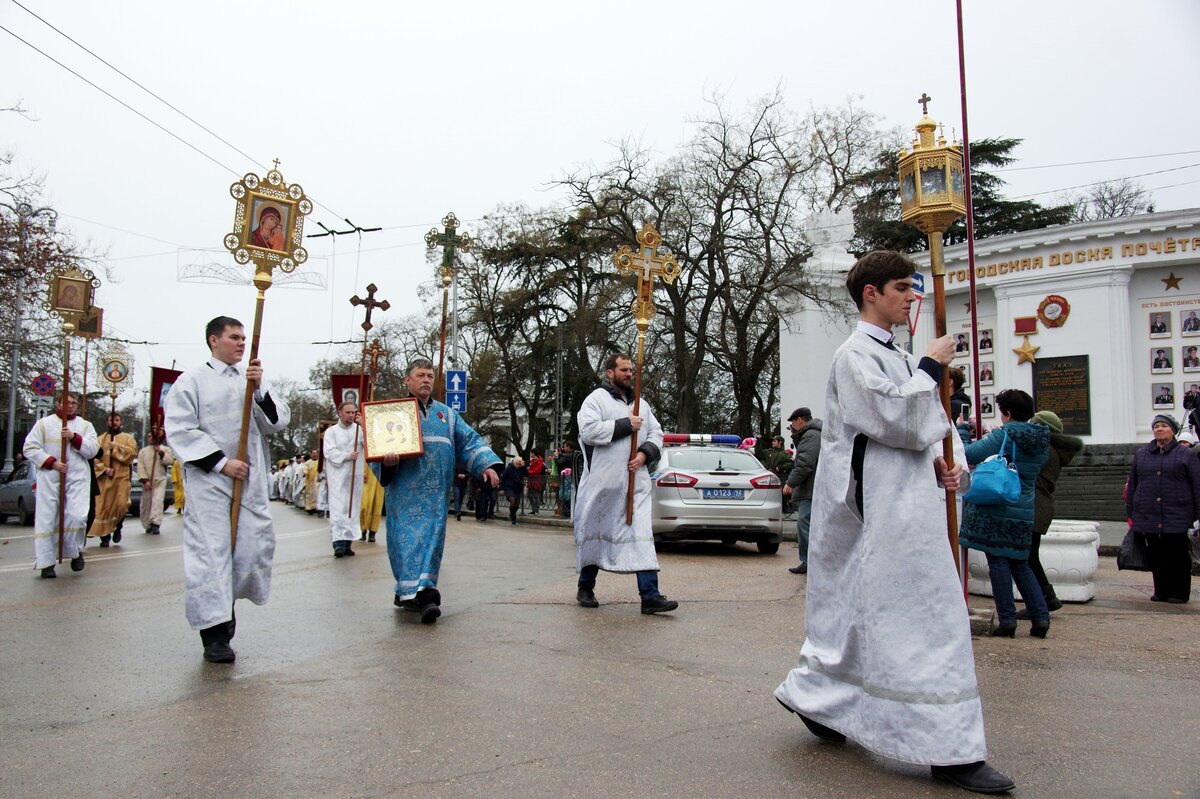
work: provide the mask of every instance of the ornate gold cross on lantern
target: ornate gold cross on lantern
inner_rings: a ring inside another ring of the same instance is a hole
[[[682,270],[674,256],[669,254],[661,255],[657,251],[662,239],[655,227],[647,221],[636,237],[639,249],[636,254],[628,245],[622,244],[613,256],[613,262],[620,275],[637,275],[637,295],[632,307],[638,332],[635,367],[634,416],[640,413],[640,395],[645,336],[651,319],[656,312],[652,297],[655,278],[660,277],[664,283],[670,284],[680,275]],[[626,517],[626,525],[632,525],[635,473],[629,472]],[[637,456],[638,436],[634,434],[631,441],[631,459]]]
[[[473,240],[466,234],[456,235],[459,221],[453,212],[449,212],[442,220],[444,232],[440,232],[434,227],[424,236],[429,250],[440,245],[443,249],[442,262],[439,270],[443,287],[443,303],[438,368],[433,395],[435,399],[444,400],[443,389],[444,361],[449,295],[449,287],[453,281],[456,249],[466,251],[470,249]]]

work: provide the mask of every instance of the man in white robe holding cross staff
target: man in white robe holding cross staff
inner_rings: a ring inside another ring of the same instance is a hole
[[[658,563],[654,546],[651,517],[651,481],[647,465],[658,460],[663,440],[662,430],[649,406],[641,402],[640,385],[645,333],[656,310],[651,300],[655,276],[671,283],[681,270],[673,256],[657,254],[661,238],[652,225],[646,223],[637,237],[641,252],[636,254],[624,244],[612,258],[619,272],[638,275],[638,294],[633,306],[638,332],[636,372],[634,363],[625,353],[613,353],[605,363],[605,381],[585,399],[577,417],[584,460],[574,512],[578,575],[577,603],[586,608],[599,608],[594,590],[599,570],[636,574],[643,615],[675,611],[679,603],[662,596],[658,589]]]

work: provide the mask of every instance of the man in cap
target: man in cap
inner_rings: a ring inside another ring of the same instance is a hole
[[[793,450],[793,466],[786,479],[783,491],[784,497],[790,497],[797,502],[797,536],[799,563],[788,570],[794,574],[807,574],[807,565],[813,489],[821,443],[822,423],[820,419],[813,419],[811,410],[807,407],[796,408],[788,420],[792,430]]]

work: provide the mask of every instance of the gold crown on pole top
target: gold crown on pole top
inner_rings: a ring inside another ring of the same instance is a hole
[[[901,218],[904,223],[915,226],[927,234],[943,233],[956,219],[966,215],[964,189],[962,149],[957,142],[948,143],[943,135],[934,136],[939,124],[928,115],[927,106],[931,99],[924,93],[919,101],[923,109],[923,115],[915,127],[917,135],[911,145],[911,150],[901,148],[899,163]]]

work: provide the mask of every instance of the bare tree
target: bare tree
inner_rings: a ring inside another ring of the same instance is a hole
[[[1062,203],[1071,205],[1071,222],[1080,222],[1113,218],[1153,212],[1154,208],[1152,197],[1139,182],[1126,178],[1102,182],[1089,187],[1086,191],[1063,198]]]

